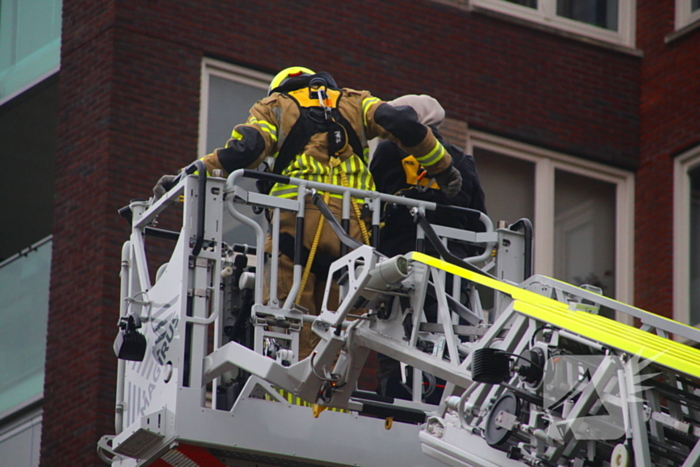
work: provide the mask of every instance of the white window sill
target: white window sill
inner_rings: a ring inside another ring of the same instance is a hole
[[[688,24],[664,37],[664,42],[667,44],[672,42],[700,28],[700,20],[698,20]]]

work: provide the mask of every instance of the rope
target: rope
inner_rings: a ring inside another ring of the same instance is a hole
[[[295,301],[295,304],[299,305],[301,301],[308,279],[322,233],[324,224],[324,219],[322,215],[319,218],[317,227],[309,254],[303,273],[301,281],[300,288]],[[331,158],[329,162],[330,169],[325,178],[325,183],[331,184],[332,180],[332,172],[339,162],[337,158]],[[324,195],[324,202],[328,205],[330,198],[330,192],[326,191]],[[304,241],[300,239],[297,239],[297,241]]]
[[[301,301],[308,279],[322,233],[324,224],[324,218],[320,215],[318,224],[306,264],[303,273],[299,291],[295,300],[295,304],[299,305]],[[325,176],[325,183],[332,184],[332,175],[336,168],[340,167],[340,173],[343,186],[349,188],[349,183],[346,174],[342,167],[340,159],[336,157],[331,157],[329,161],[329,171]],[[365,244],[370,244],[370,235],[362,218],[360,210],[356,202],[351,201],[357,221],[359,225]],[[329,204],[330,199],[330,192],[326,191],[324,195],[324,203]]]

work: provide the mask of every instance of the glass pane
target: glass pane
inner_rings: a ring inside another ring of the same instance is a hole
[[[557,15],[603,28],[615,31],[618,31],[618,0],[557,0]]]
[[[509,225],[524,217],[533,220],[534,216],[534,183],[535,165],[531,162],[476,148],[474,152],[477,167],[486,198],[486,204],[489,216],[495,224],[500,220],[505,220]]]
[[[587,284],[602,288],[604,296],[615,297],[615,246],[616,185],[587,177],[556,169],[555,176],[554,266],[554,274],[556,278],[576,285]]]
[[[253,104],[267,95],[267,90],[221,77],[211,75],[209,81],[208,122],[206,145],[208,153],[223,146],[230,137],[234,126],[247,120],[249,111]],[[228,243],[238,243],[255,244],[255,237],[252,229],[241,224],[227,214],[224,218],[224,240]],[[264,215],[255,215],[250,207],[239,206],[241,211],[263,223]],[[250,190],[255,190],[254,182],[246,180],[241,185]]]
[[[0,267],[0,338],[0,413],[12,408],[42,393],[43,387],[49,296],[49,283],[51,259],[51,242],[47,241],[40,245],[36,250],[8,261]]]
[[[8,438],[5,432],[0,438],[0,467],[38,467],[39,463],[42,425],[41,420],[41,412],[34,412],[27,416],[15,421],[16,425],[20,425],[19,429],[11,430]]]
[[[209,82],[208,121],[206,148],[208,152],[223,146],[230,137],[233,128],[236,124],[243,123],[247,120],[250,108],[256,102],[266,96],[267,90],[234,81],[221,77],[211,75]]]
[[[61,2],[54,0],[20,0],[17,10],[17,60],[21,61],[57,38],[60,38],[61,28]]]
[[[691,188],[690,213],[690,324],[696,325],[700,323],[700,167],[690,170],[688,174],[690,179]]]
[[[504,0],[510,3],[514,3],[520,5],[532,8],[537,9],[537,1],[539,0]]]
[[[694,12],[700,9],[700,0],[692,0],[691,3],[691,12]]]
[[[60,63],[61,14],[62,0],[2,0],[0,4],[0,101],[56,69]]]

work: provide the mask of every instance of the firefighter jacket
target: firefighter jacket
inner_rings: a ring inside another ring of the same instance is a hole
[[[430,129],[419,122],[414,110],[409,107],[396,108],[371,95],[368,91],[335,88],[331,77],[324,72],[296,81],[296,89],[286,89],[282,92],[275,92],[253,105],[247,122],[235,127],[225,147],[217,150],[203,158],[209,172],[215,169],[222,169],[226,174],[241,168],[256,168],[264,161],[276,162],[285,141],[297,122],[305,113],[304,108],[323,107],[309,82],[315,77],[327,77],[331,84],[325,91],[324,107],[337,109],[336,114],[357,144],[347,144],[343,147],[333,149],[337,153],[331,154],[332,141],[326,132],[313,133],[287,166],[276,172],[287,176],[313,181],[342,185],[365,190],[374,190],[374,184],[368,166],[368,140],[377,137],[388,139],[415,156],[430,173],[438,173],[450,167],[452,157],[435,137]],[[297,187],[277,183],[269,194],[282,197],[296,197]],[[344,172],[345,184],[341,180],[340,171]],[[330,163],[332,158],[337,158],[334,164]]]

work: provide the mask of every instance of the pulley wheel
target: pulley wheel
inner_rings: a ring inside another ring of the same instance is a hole
[[[504,412],[518,417],[520,413],[520,401],[515,394],[509,391],[505,393],[496,401],[487,418],[484,436],[487,443],[491,446],[497,446],[503,444],[508,438],[512,432],[496,424],[496,419],[500,412]]]
[[[628,451],[626,447],[622,444],[617,444],[614,449],[611,458],[610,463],[611,467],[628,467],[630,463],[630,456]]]

